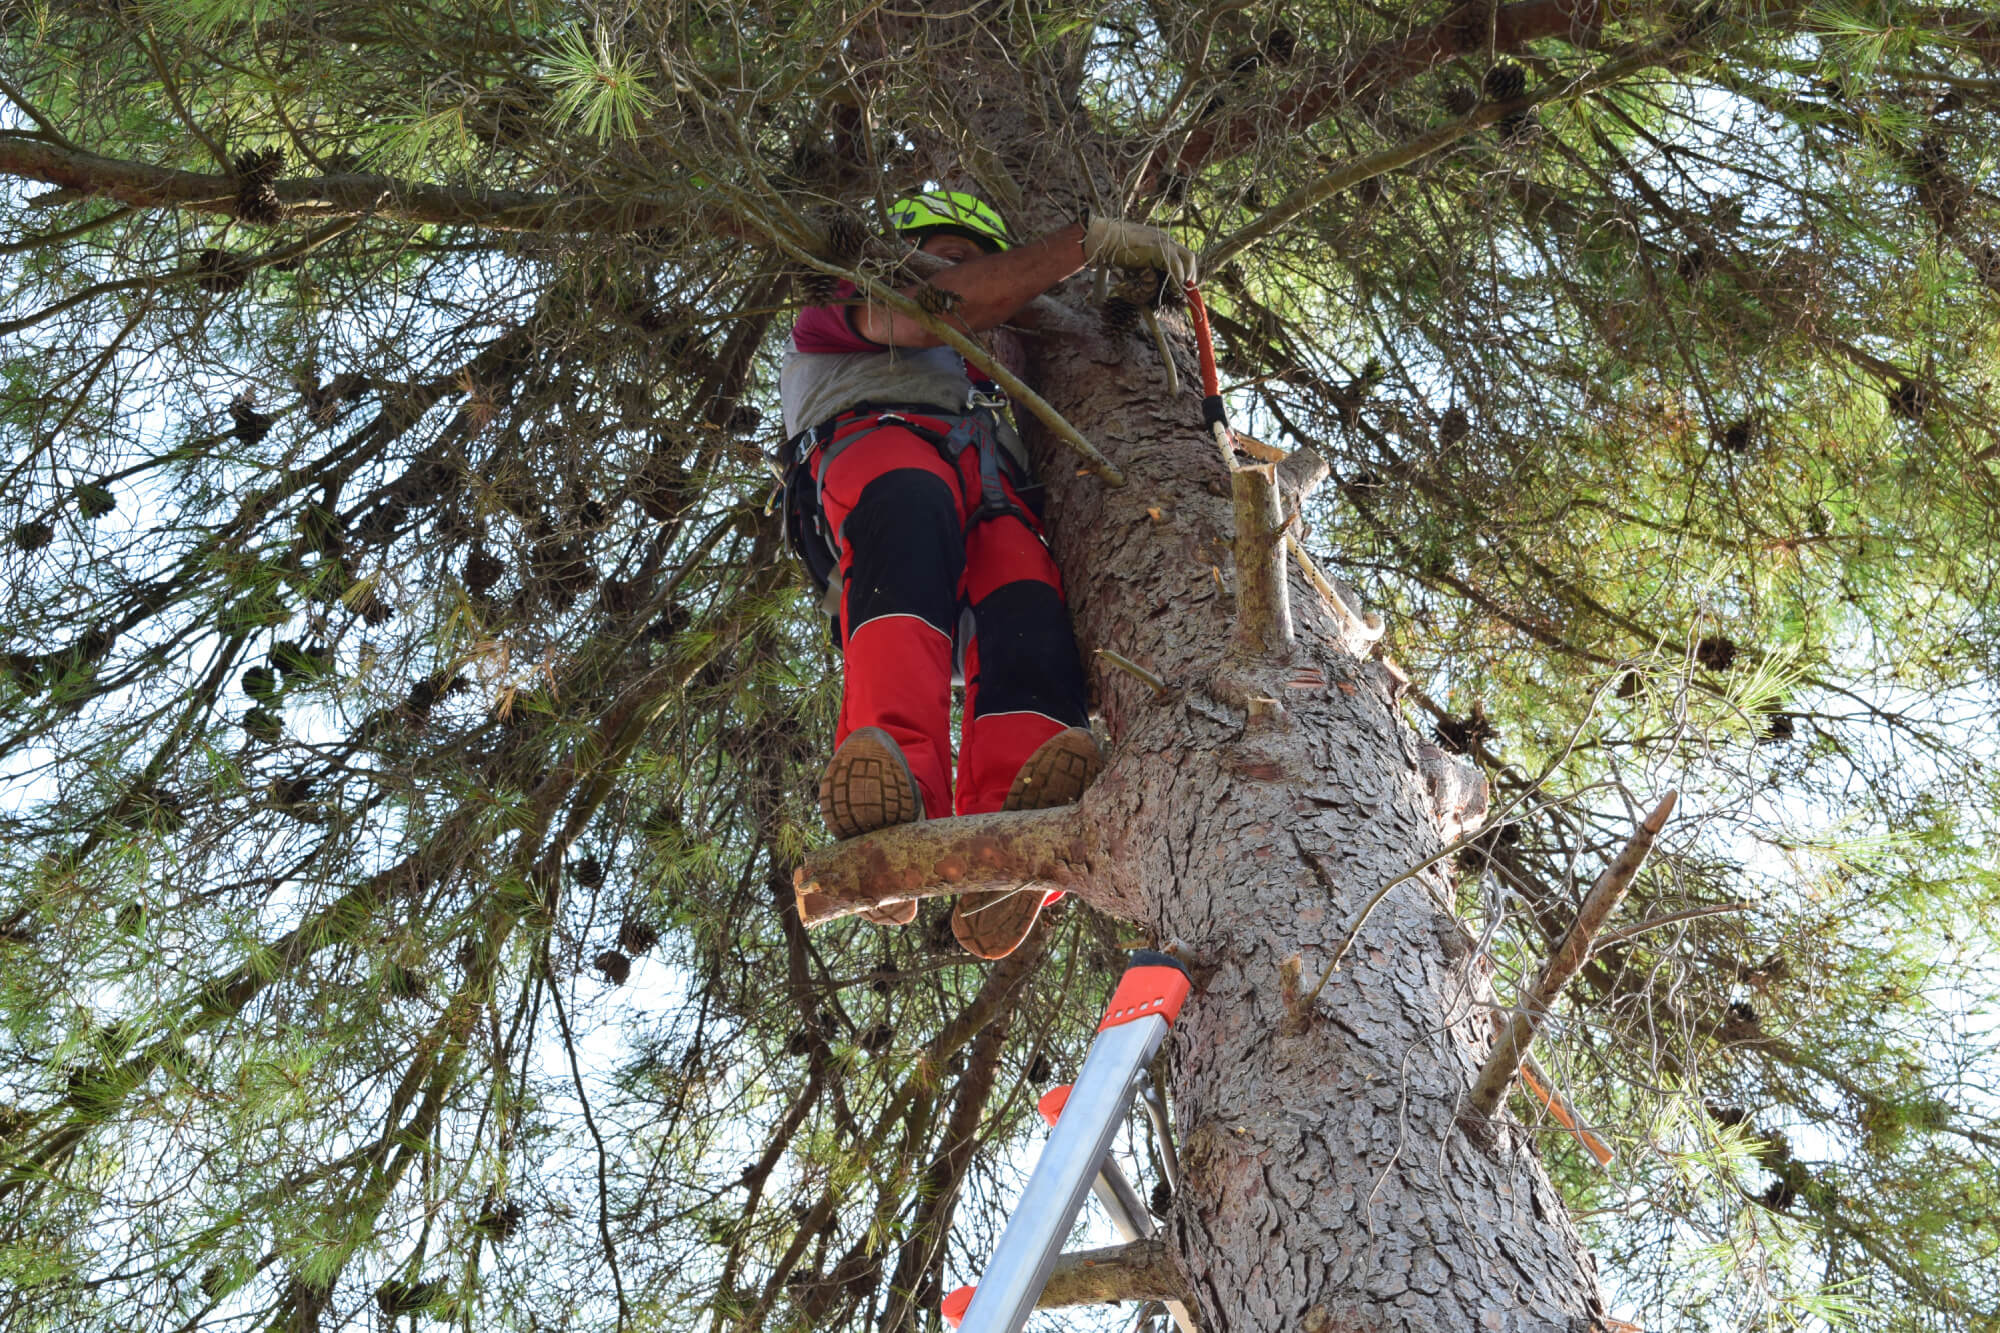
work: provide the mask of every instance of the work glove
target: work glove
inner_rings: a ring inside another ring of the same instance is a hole
[[[1134,269],[1153,268],[1165,272],[1177,290],[1198,279],[1198,263],[1195,255],[1158,228],[1145,224],[1091,216],[1086,222],[1083,250],[1086,264]]]

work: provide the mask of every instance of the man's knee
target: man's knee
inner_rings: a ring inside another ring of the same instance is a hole
[[[884,615],[915,615],[948,636],[956,620],[956,590],[964,566],[964,542],[955,495],[949,483],[928,470],[896,468],[869,481],[842,522],[838,535],[845,585],[846,623],[853,629]]]
[[[1068,723],[1077,723],[1086,716],[1085,685],[1064,600],[1058,588],[1044,581],[1026,579],[1004,584],[976,602],[972,606],[977,648],[978,682],[975,707],[978,715],[1035,711]]]

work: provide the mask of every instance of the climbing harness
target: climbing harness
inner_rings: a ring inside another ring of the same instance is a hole
[[[821,596],[826,596],[839,567],[837,535],[826,528],[817,479],[840,453],[881,425],[897,425],[931,444],[954,470],[967,448],[976,450],[980,492],[976,505],[966,496],[971,516],[968,525],[1003,515],[1030,517],[1007,492],[1010,485],[1017,494],[1034,489],[1024,470],[1000,441],[1000,414],[1009,401],[995,383],[968,365],[970,386],[962,413],[899,405],[857,404],[787,440],[775,459],[788,546],[800,557]],[[862,429],[847,429],[865,420],[873,423]]]
[[[1037,1107],[1052,1126],[1050,1137],[977,1285],[958,1288],[941,1302],[945,1320],[961,1333],[1018,1333],[1034,1309],[1088,1191],[1095,1190],[1122,1238],[1137,1241],[1154,1230],[1135,1191],[1107,1153],[1130,1108],[1144,1071],[1177,1017],[1192,985],[1184,966],[1167,954],[1143,949],[1134,953],[1116,988],[1074,1085],[1045,1094]],[[1179,1301],[1166,1303],[1182,1333],[1196,1333],[1190,1315]]]

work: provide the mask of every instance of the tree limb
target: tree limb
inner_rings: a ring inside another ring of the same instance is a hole
[[[1236,629],[1239,641],[1247,648],[1269,654],[1282,653],[1294,640],[1285,558],[1284,522],[1273,464],[1233,468],[1231,476],[1234,527],[1233,544],[1237,606]]]
[[[900,825],[819,849],[806,857],[795,874],[794,886],[800,920],[812,927],[881,904],[955,893],[1012,889],[1034,884],[1070,890],[1089,901],[1088,870],[1096,848],[1089,825],[1073,806],[1039,811],[989,813]]]
[[[1155,193],[1170,177],[1189,175],[1206,164],[1242,153],[1280,126],[1295,131],[1309,126],[1364,96],[1378,96],[1453,58],[1486,48],[1490,39],[1495,51],[1517,51],[1538,40],[1594,31],[1602,20],[1598,0],[1528,0],[1491,11],[1482,3],[1463,4],[1432,25],[1405,38],[1381,41],[1346,62],[1319,58],[1306,66],[1287,91],[1279,95],[1274,108],[1267,103],[1246,114],[1214,116],[1197,125],[1185,138],[1169,166],[1163,151],[1157,152],[1142,175],[1141,194]],[[1279,123],[1274,125],[1271,110],[1278,112]]]
[[[670,225],[683,231],[693,225],[716,233],[748,238],[743,222],[693,197],[638,196],[619,199],[525,191],[453,188],[376,175],[342,174],[276,181],[273,187],[291,214],[320,217],[369,215],[416,224],[465,225],[503,231],[623,233]],[[233,216],[237,188],[231,178],[103,157],[82,149],[0,135],[0,174],[57,185],[85,197],[110,198],[134,207],[179,209]]]
[[[1189,1303],[1192,1298],[1163,1238],[1156,1237],[1120,1245],[1061,1255],[1037,1303],[1037,1309],[1143,1300],[1171,1300]]]
[[[1620,855],[1603,872],[1586,895],[1572,927],[1521,996],[1516,1012],[1496,1041],[1476,1079],[1468,1101],[1468,1117],[1482,1119],[1492,1116],[1518,1073],[1538,1029],[1557,995],[1590,957],[1597,934],[1630,887],[1677,800],[1677,792],[1669,791],[1645,820]]]

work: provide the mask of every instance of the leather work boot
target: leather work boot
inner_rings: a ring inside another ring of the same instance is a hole
[[[899,746],[888,733],[877,727],[861,727],[852,732],[835,753],[821,780],[819,800],[823,820],[836,839],[845,840],[890,826],[924,819],[924,807],[919,787]],[[878,925],[907,925],[916,917],[919,905],[914,899],[863,910],[862,916]]]
[[[1046,809],[1075,803],[1101,770],[1104,758],[1089,730],[1074,726],[1052,736],[1033,752],[1017,774],[1002,809],[1009,811]],[[953,934],[964,949],[980,958],[999,959],[1013,952],[1030,933],[1043,907],[1060,896],[1035,885],[1014,889],[960,894],[951,919]]]

